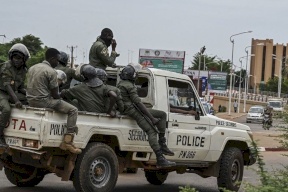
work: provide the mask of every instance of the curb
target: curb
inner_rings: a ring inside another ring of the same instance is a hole
[[[258,147],[258,151],[261,152],[268,151],[272,151],[277,152],[281,151],[285,152],[283,151],[288,151],[288,149],[286,148],[279,148],[281,147],[277,148],[276,146],[276,148],[262,147]]]

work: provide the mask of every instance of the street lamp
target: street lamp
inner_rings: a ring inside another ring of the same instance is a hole
[[[256,55],[254,54],[250,54],[252,55],[248,55],[240,57],[239,60],[241,64],[240,75],[242,78],[241,74],[242,70],[242,59],[246,57],[246,69],[245,73],[246,71],[245,80],[244,78],[245,82],[244,96],[243,107],[245,113],[246,101],[246,85],[247,69],[247,60],[249,56],[251,57]],[[241,86],[241,83],[239,87],[238,103],[239,107],[238,105],[238,112],[239,114],[240,106],[240,94],[241,88],[240,90]]]
[[[199,96],[200,94],[200,90],[199,86],[200,80],[200,73],[201,59],[202,54],[204,53],[206,49],[204,45],[200,50],[199,55],[199,59],[198,74],[197,89]]]
[[[246,110],[246,99],[248,90],[248,86],[249,78],[247,71],[248,61],[248,49],[246,49],[254,46],[256,46],[254,45],[250,46],[245,47],[246,57],[246,69],[245,84],[244,82],[245,86],[244,91],[245,89],[244,98],[243,111],[245,114]],[[255,45],[264,45],[264,43],[259,43]]]
[[[4,35],[6,34],[2,35],[0,35],[1,36],[3,36],[4,37],[3,39],[3,43],[4,43],[4,39],[5,38],[7,37]]]
[[[282,61],[284,57],[282,59],[278,59],[276,55],[274,54],[272,54],[273,58],[274,59],[279,61],[279,71],[278,86],[278,98],[281,98],[281,90],[282,76],[282,66],[283,62]]]
[[[235,36],[247,33],[251,33],[253,31],[245,31],[247,32],[243,32],[235,34],[231,36],[230,37],[230,41],[232,44],[232,58],[231,60],[232,64],[230,70],[230,82],[229,97],[229,102],[228,111],[228,115],[231,115],[231,99],[232,95],[231,91],[232,93],[231,87],[232,89],[232,75],[233,71],[232,68],[233,62],[234,46],[234,39],[231,38],[234,36]]]

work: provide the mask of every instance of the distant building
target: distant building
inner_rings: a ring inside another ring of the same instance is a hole
[[[256,55],[251,57],[250,66],[250,75],[253,75],[250,77],[249,84],[249,88],[254,87],[255,87],[257,91],[261,85],[261,83],[264,84],[270,79],[268,78],[272,78],[275,76],[279,76],[279,73],[280,61],[282,62],[283,59],[283,64],[282,69],[286,68],[285,67],[285,59],[288,54],[288,49],[286,49],[287,45],[279,44],[273,44],[273,39],[259,40],[261,39],[252,39],[251,48],[251,54],[252,54]],[[272,54],[276,55],[277,59],[273,59],[273,55]]]

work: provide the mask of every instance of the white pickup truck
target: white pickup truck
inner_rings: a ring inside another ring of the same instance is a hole
[[[8,180],[19,187],[35,186],[40,183],[45,175],[49,173],[54,173],[64,181],[72,180],[76,190],[86,192],[90,191],[103,192],[109,192],[113,190],[116,184],[119,172],[126,168],[142,168],[145,172],[145,176],[148,182],[155,185],[161,185],[166,179],[169,173],[175,170],[178,174],[191,173],[196,173],[204,178],[212,176],[217,178],[219,188],[224,188],[237,191],[242,180],[244,165],[251,165],[256,162],[251,149],[252,133],[248,126],[206,114],[193,84],[188,76],[172,72],[154,69],[141,70],[136,83],[141,99],[146,106],[165,111],[167,115],[167,125],[166,134],[168,146],[176,155],[165,157],[169,160],[176,162],[176,166],[162,169],[156,168],[156,157],[149,145],[147,136],[137,125],[135,121],[126,116],[120,116],[116,118],[112,118],[105,114],[88,113],[83,111],[79,112],[77,124],[80,130],[74,140],[77,147],[82,148],[82,153],[77,156],[59,148],[64,132],[65,134],[66,115],[48,109],[25,107],[21,109],[13,108],[10,121],[5,130],[5,138],[9,148],[5,151],[0,151],[0,168],[4,170]],[[185,103],[188,98],[192,101],[195,109],[199,110],[200,118],[193,116],[170,112],[169,96],[175,94],[183,105],[182,110],[190,110]],[[108,68],[109,77],[108,84],[116,84],[118,69]]]

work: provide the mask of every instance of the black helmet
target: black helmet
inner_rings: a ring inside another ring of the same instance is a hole
[[[17,44],[14,44],[11,48],[8,53],[10,61],[11,59],[12,61],[12,56],[15,54],[19,53],[23,55],[24,57],[24,61],[25,63],[28,59],[29,57],[30,59],[30,54],[27,48],[24,44],[19,43],[15,43]]]
[[[84,83],[90,87],[97,87],[102,85],[103,83],[97,76],[97,75],[96,71],[94,67],[90,65],[85,65],[82,67],[82,71],[81,73],[85,79],[84,82]]]
[[[121,72],[120,77],[122,80],[126,80],[135,81],[138,71],[143,67],[139,64],[133,64],[131,63],[124,67],[124,68]]]
[[[97,77],[104,82],[108,81],[107,80],[107,74],[105,70],[99,68],[95,68]]]
[[[68,54],[66,54],[66,53],[61,51],[60,53],[60,57],[58,61],[63,65],[66,66],[68,62],[69,56],[68,58]]]

